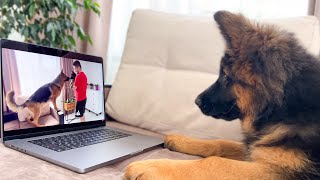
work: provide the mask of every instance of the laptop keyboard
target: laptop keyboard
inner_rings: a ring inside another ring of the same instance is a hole
[[[124,133],[121,132],[108,129],[97,129],[99,130],[95,130],[77,133],[58,136],[53,137],[34,140],[28,141],[28,142],[50,149],[59,152],[77,148],[91,145],[104,142],[118,139],[130,136],[132,135]]]

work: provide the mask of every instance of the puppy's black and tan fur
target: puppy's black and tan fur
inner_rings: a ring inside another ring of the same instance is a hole
[[[27,121],[31,123],[37,127],[41,127],[45,125],[40,125],[38,121],[41,113],[41,109],[43,106],[51,101],[53,103],[55,111],[59,111],[57,107],[56,102],[57,97],[61,94],[61,90],[64,86],[64,82],[69,80],[69,76],[68,78],[62,71],[60,73],[53,81],[42,86],[35,92],[29,97],[27,101],[20,105],[17,104],[14,99],[14,91],[9,91],[6,96],[6,100],[8,108],[14,112],[18,112],[26,108],[29,112],[30,116],[26,118]]]
[[[270,25],[262,25],[251,22],[240,14],[234,14],[223,11],[215,13],[214,18],[218,24],[227,46],[224,56],[221,60],[220,75],[217,81],[197,97],[196,103],[204,114],[213,117],[230,121],[239,118],[241,122],[244,138],[243,143],[221,140],[198,140],[178,135],[170,135],[166,137],[165,144],[169,149],[189,154],[203,156],[204,159],[191,161],[155,160],[150,160],[132,163],[127,169],[125,177],[129,179],[244,179],[320,179],[320,66],[320,61],[305,50],[298,42],[292,33],[287,32]]]

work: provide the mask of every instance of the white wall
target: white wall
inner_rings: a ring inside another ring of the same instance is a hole
[[[86,74],[88,82],[88,84],[93,83],[93,84],[97,84],[99,85],[99,89],[98,92],[100,93],[100,97],[104,97],[103,96],[103,80],[102,65],[101,63],[97,63],[85,61],[78,60],[80,61],[83,72]],[[104,104],[104,99],[102,98],[101,99],[101,108]],[[102,112],[104,113],[104,109],[102,108]],[[87,99],[92,98],[87,96]]]
[[[91,62],[78,60],[80,61],[83,72],[86,74],[88,80],[88,84],[93,83],[93,84],[97,84],[99,85],[100,89],[103,88],[103,79],[102,68],[102,64],[98,63]]]
[[[52,56],[33,53],[15,50],[20,81],[22,95],[30,95],[34,92],[41,86],[52,81],[54,79],[59,75],[60,71],[60,58],[58,57]]]

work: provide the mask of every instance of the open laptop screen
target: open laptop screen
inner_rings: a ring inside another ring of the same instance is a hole
[[[58,54],[52,53],[41,53],[24,51],[18,48],[14,49],[2,47],[1,50],[2,92],[2,111],[3,131],[12,131],[24,129],[39,128],[53,126],[57,126],[103,120],[105,115],[104,106],[103,79],[103,72],[102,63],[80,59],[81,55],[76,56],[69,53],[64,53],[60,50]],[[45,47],[37,47],[41,49]]]

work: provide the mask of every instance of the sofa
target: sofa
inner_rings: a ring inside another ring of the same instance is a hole
[[[106,100],[106,111],[110,117],[107,121],[107,126],[113,127],[139,133],[163,138],[166,133],[178,133],[198,138],[209,139],[215,139],[220,138],[241,141],[242,137],[239,120],[228,122],[204,116],[196,106],[194,102],[196,96],[209,86],[218,78],[219,64],[225,45],[217,26],[211,16],[204,17],[170,14],[148,10],[135,10],[130,22],[125,46],[119,71]],[[43,161],[1,146],[0,160],[1,178],[11,179],[121,179],[127,165],[131,162],[139,160],[164,158],[175,159],[197,159],[201,157],[186,155],[163,148],[159,148],[85,174],[78,174]],[[305,48],[313,54],[318,55],[320,47],[320,33],[318,18],[306,16],[293,18],[268,20],[262,20],[266,23],[270,23],[294,33]]]

